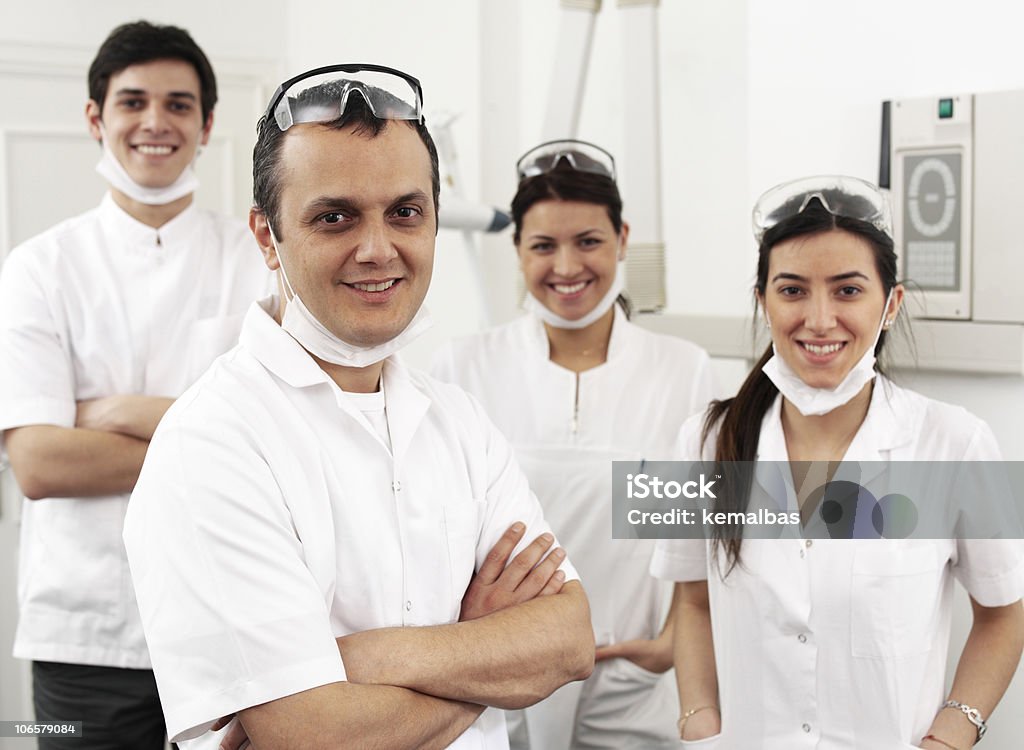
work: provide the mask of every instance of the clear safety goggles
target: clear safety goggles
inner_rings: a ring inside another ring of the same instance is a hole
[[[516,167],[519,181],[552,171],[564,160],[573,170],[595,173],[616,180],[615,162],[611,154],[597,145],[580,140],[566,139],[542,143],[525,153],[518,161]]]
[[[338,119],[344,112],[352,92],[359,92],[373,114],[377,119],[416,120],[422,123],[422,88],[417,79],[395,69],[371,64],[340,64],[313,69],[285,81],[276,89],[264,116],[266,121],[274,120],[282,132],[296,124],[314,122],[328,122]]]
[[[778,185],[765,192],[757,201],[752,212],[753,235],[759,244],[767,231],[781,222],[800,213],[816,198],[831,215],[857,219],[871,224],[889,236],[893,235],[891,212],[888,200],[875,185],[855,177],[835,175],[824,175],[804,178]]]

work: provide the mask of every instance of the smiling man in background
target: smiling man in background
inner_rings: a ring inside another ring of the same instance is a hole
[[[170,404],[218,356],[236,343],[244,309],[270,289],[271,281],[244,223],[196,209],[193,163],[210,136],[217,97],[216,79],[206,56],[184,29],[139,22],[117,27],[103,43],[89,69],[88,130],[104,149],[97,170],[111,187],[98,208],[61,223],[11,251],[0,275],[0,426],[5,450],[24,496],[19,567],[19,620],[13,655],[33,660],[34,703],[38,722],[83,721],[83,737],[64,740],[39,739],[40,747],[163,749],[166,733],[121,539],[124,515],[154,429]]]

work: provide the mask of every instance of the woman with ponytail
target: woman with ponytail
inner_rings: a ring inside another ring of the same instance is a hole
[[[885,750],[969,748],[985,731],[986,721],[1013,676],[1024,644],[1024,545],[1017,540],[811,538],[806,532],[819,509],[813,489],[842,462],[1000,460],[999,450],[988,426],[961,408],[941,403],[895,385],[876,365],[903,304],[886,198],[872,185],[849,177],[815,177],[779,186],[760,197],[753,216],[759,249],[755,297],[773,341],[733,398],[713,403],[705,415],[687,421],[680,439],[682,459],[724,462],[788,462],[802,529],[792,538],[762,539],[717,526],[709,539],[659,541],[650,569],[655,576],[677,581],[674,635],[681,746],[733,750]],[[944,690],[954,577],[969,592],[975,620],[949,692]],[[739,481],[727,501],[718,509],[741,510],[749,494]],[[744,474],[727,470],[726,479]]]

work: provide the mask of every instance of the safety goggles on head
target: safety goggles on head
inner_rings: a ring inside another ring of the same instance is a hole
[[[785,220],[793,217],[805,210],[812,200],[817,200],[832,215],[860,220],[871,224],[889,236],[893,235],[891,214],[888,200],[875,185],[858,178],[838,175],[826,175],[803,178],[775,186],[764,193],[755,204],[752,215],[753,235],[759,244],[768,230]]]
[[[598,174],[616,180],[615,159],[606,151],[600,147],[588,142],[570,139],[543,142],[530,150],[519,159],[516,166],[519,181],[552,171],[562,162],[575,170]]]
[[[277,87],[264,116],[266,121],[274,121],[282,132],[296,124],[314,122],[330,122],[342,116],[353,91],[360,94],[375,117],[379,119],[412,120],[422,122],[422,89],[417,79],[393,68],[370,64],[340,64],[313,69],[290,79]]]

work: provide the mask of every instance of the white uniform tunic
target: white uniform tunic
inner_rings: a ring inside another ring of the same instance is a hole
[[[479,335],[455,341],[436,355],[433,371],[439,378],[460,384],[479,399],[490,417],[512,444],[547,517],[580,572],[589,600],[597,645],[657,637],[664,622],[667,590],[647,573],[654,541],[612,539],[611,486],[612,461],[670,460],[674,455],[674,442],[686,417],[705,408],[711,396],[710,363],[705,351],[686,341],[649,332],[629,322],[616,304],[606,363],[578,375],[550,361],[547,334],[538,318],[528,315]],[[677,738],[675,685],[671,674],[660,678],[624,658],[600,663],[588,682],[564,687],[552,698],[526,711],[532,747],[536,750],[573,746],[622,747],[639,742],[647,749]]]
[[[153,441],[127,516],[125,539],[170,736],[176,740],[200,735],[218,716],[347,678],[334,638],[378,627],[441,625],[458,621],[463,595],[476,568],[513,521],[525,522],[530,540],[549,528],[508,446],[475,401],[460,389],[386,359],[381,377],[386,406],[386,432],[366,419],[373,406],[344,393],[270,314],[278,301],[273,297],[253,306],[245,320],[239,347],[223,357],[166,413]],[[487,709],[452,747],[484,749],[508,747],[501,712]]]
[[[140,223],[119,208],[108,193],[98,208],[66,221],[12,250],[0,274],[0,430],[34,424],[74,427],[77,401],[121,394],[176,397],[202,373],[216,357],[236,343],[244,313],[251,301],[267,294],[273,281],[245,224],[191,206],[157,230]],[[20,616],[13,650],[16,658],[133,668],[150,666],[121,540],[122,523],[129,495],[25,501],[23,506],[19,568]]]
[[[650,569],[655,576],[679,581],[708,580],[712,626],[721,700],[722,733],[714,738],[681,744],[692,747],[755,750],[905,750],[917,746],[943,702],[954,576],[982,606],[1009,605],[1024,596],[1024,543],[1019,540],[791,540],[744,540],[739,565],[723,580],[708,555],[710,541],[660,540]],[[949,461],[1001,459],[994,437],[986,424],[961,408],[929,399],[878,377],[867,416],[843,459],[849,461]],[[781,397],[763,419],[757,459],[786,462],[787,454],[781,420]],[[714,458],[714,432],[700,453],[701,418],[693,418],[683,430],[683,459]]]

